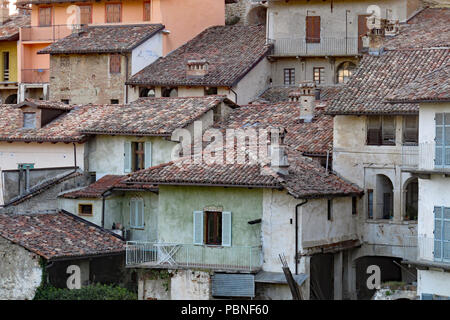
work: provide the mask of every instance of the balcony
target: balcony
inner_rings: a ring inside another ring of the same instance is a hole
[[[417,245],[417,254],[414,256],[409,255],[407,260],[425,263],[432,265],[447,265],[450,269],[450,240],[446,240],[442,241],[431,237],[421,236],[416,237],[410,237],[409,239],[405,239],[405,243],[406,242]]]
[[[20,41],[32,41],[53,42],[68,36],[73,33],[74,25],[54,25],[50,26],[29,26],[20,28]]]
[[[157,268],[177,269],[196,268],[240,272],[254,272],[260,270],[262,263],[262,252],[260,246],[237,247],[221,247],[189,244],[167,243],[161,243],[142,241],[128,241],[126,249],[126,267]]]
[[[346,38],[344,37],[340,38],[336,37],[334,38],[320,38],[320,42],[313,43],[306,41],[306,38],[284,38],[270,39],[269,42],[274,44],[272,56],[349,56],[358,55],[358,38]]]
[[[48,83],[49,81],[49,69],[22,69],[21,72],[21,82],[24,83],[39,83],[37,84],[44,83]]]
[[[413,169],[410,171],[424,172],[422,173],[431,172],[450,172],[450,147],[442,147],[437,150],[435,144],[430,142],[425,143],[421,143],[415,146],[402,146],[402,167],[408,169]],[[437,159],[436,156],[436,151],[438,151],[437,154]],[[443,149],[446,149],[444,153]]]

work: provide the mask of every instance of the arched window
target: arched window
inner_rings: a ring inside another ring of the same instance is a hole
[[[404,219],[407,220],[417,220],[418,214],[418,180],[419,179],[415,178],[409,181],[408,181],[404,190],[405,190],[405,206]]]
[[[354,70],[356,67],[357,66],[353,63],[349,61],[348,61],[340,64],[337,70],[337,82],[340,83],[347,83]]]
[[[267,8],[263,6],[259,6],[250,10],[247,16],[247,22],[249,25],[264,24],[265,26],[266,22]]]
[[[9,96],[8,96],[5,101],[5,104],[16,104],[17,102],[17,94],[13,94]]]
[[[155,90],[152,86],[152,88],[140,88],[139,93],[139,97],[155,97]]]
[[[178,91],[176,87],[164,87],[166,88],[162,88],[161,92],[161,96],[164,97],[178,97]]]
[[[386,176],[382,174],[378,174],[376,177],[376,195],[378,207],[377,210],[377,219],[392,219],[394,214],[393,203],[393,185],[390,179]]]

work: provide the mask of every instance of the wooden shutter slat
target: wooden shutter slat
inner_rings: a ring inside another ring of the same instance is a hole
[[[231,212],[227,212],[226,211],[222,212],[222,246],[231,246],[232,238],[232,227]]]
[[[307,16],[306,19],[306,42],[309,43],[320,43],[320,16]]]
[[[194,211],[193,214],[193,243],[198,245],[202,245],[203,243],[203,234],[204,230],[203,226],[204,224],[203,211]]]

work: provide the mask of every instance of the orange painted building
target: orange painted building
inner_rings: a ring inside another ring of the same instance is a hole
[[[19,89],[19,100],[22,101],[25,97],[40,98],[46,99],[48,90],[50,59],[49,55],[36,54],[37,52],[55,41],[65,37],[72,33],[72,25],[77,24],[89,24],[93,25],[114,24],[125,24],[160,23],[165,26],[163,45],[163,51],[165,55],[191,39],[206,28],[215,25],[223,25],[225,18],[225,0],[129,0],[115,1],[93,0],[68,1],[52,0],[17,0],[17,6],[31,5],[31,26],[21,29],[18,45],[18,63],[20,88]]]

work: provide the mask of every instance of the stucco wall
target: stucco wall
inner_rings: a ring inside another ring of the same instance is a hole
[[[42,270],[39,263],[39,256],[38,256],[15,244],[1,237],[0,238],[0,300],[32,300],[35,294],[35,290],[40,286],[42,278]]]
[[[163,55],[163,36],[160,31],[159,33],[155,35],[137,47],[132,51],[131,66],[131,76],[135,74],[158,59],[160,57]]]
[[[418,270],[417,289],[417,293],[420,297],[422,293],[429,294],[434,294],[443,296],[450,297],[450,285],[449,287],[450,279],[450,273],[448,272],[437,271],[427,270]]]
[[[271,69],[270,62],[264,57],[254,68],[241,79],[233,89],[237,94],[237,104],[244,105],[242,104],[247,104],[253,100],[258,96],[266,89],[270,82],[269,81],[271,74]]]

